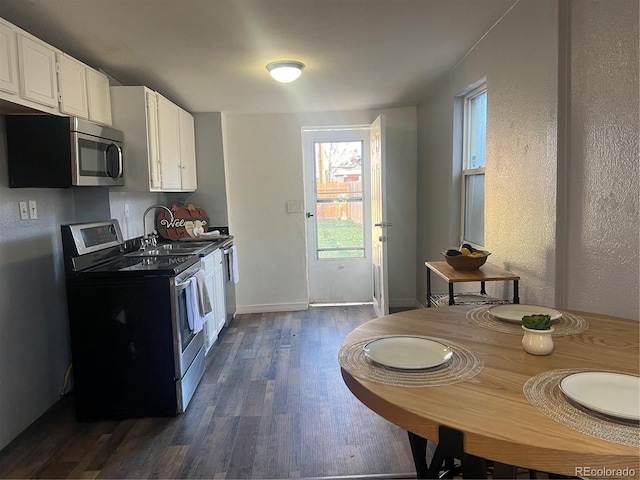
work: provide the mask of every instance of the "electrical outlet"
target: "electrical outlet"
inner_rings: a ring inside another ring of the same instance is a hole
[[[21,201],[19,202],[19,206],[20,216],[21,220],[28,220],[29,218],[29,213],[26,201]]]
[[[29,215],[30,219],[34,220],[38,218],[37,213],[37,205],[35,200],[29,200]]]

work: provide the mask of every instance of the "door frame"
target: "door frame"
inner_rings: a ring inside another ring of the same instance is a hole
[[[318,300],[313,290],[318,281],[313,275],[332,275],[331,270],[336,269],[340,270],[340,277],[350,272],[348,266],[354,266],[354,262],[362,262],[361,273],[355,276],[353,282],[357,282],[369,289],[372,285],[370,277],[371,247],[370,169],[369,151],[370,145],[369,132],[370,124],[357,124],[357,125],[302,127],[303,168],[304,202],[305,215],[311,212],[315,217],[305,219],[305,248],[307,260],[307,280],[308,300],[309,304],[340,303],[371,303],[371,294],[366,294],[360,298],[347,299],[343,298],[325,298]],[[317,237],[315,214],[315,158],[314,145],[319,142],[341,142],[346,141],[362,141],[362,177],[363,199],[364,258],[346,258],[324,259],[319,262],[316,257],[317,249],[316,241]],[[332,280],[327,280],[334,290],[334,293],[324,291],[323,296],[330,296],[337,295],[336,290],[340,292],[338,277],[332,276]],[[328,267],[325,271],[321,271],[317,267],[320,263]]]

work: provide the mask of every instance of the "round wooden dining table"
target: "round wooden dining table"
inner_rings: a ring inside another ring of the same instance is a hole
[[[387,420],[420,437],[438,443],[442,426],[462,433],[464,453],[506,464],[561,475],[586,477],[599,473],[601,477],[640,477],[639,447],[617,443],[583,433],[555,420],[529,402],[522,390],[526,382],[536,375],[556,369],[586,369],[622,372],[638,375],[640,362],[639,337],[640,321],[586,312],[560,310],[588,321],[588,328],[580,333],[554,337],[555,350],[549,355],[538,356],[527,353],[522,349],[522,335],[506,333],[483,327],[470,319],[469,314],[478,306],[452,306],[405,311],[374,319],[356,328],[344,339],[341,350],[375,337],[398,336],[423,336],[457,343],[471,350],[483,363],[481,371],[473,377],[453,384],[421,387],[388,384],[359,377],[341,364],[342,377],[350,390],[363,404]]]

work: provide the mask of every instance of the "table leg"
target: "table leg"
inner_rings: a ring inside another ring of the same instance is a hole
[[[474,479],[487,479],[486,462],[484,458],[464,453],[464,447],[463,434],[461,431],[441,425],[439,428],[439,440],[430,465],[426,473],[426,477],[422,477],[418,476],[418,478],[440,478],[443,468],[446,472],[444,478],[452,478],[460,473],[458,469],[461,469],[463,478]],[[460,467],[455,466],[454,459],[459,459],[461,463]]]
[[[514,280],[514,296],[513,303],[515,304],[519,304],[519,284],[518,280]]]
[[[455,305],[453,283],[449,283],[448,285],[449,291],[449,304],[450,306]]]
[[[426,479],[427,477],[428,468],[426,460],[427,441],[428,440],[410,432],[408,432],[409,440],[417,476],[418,479]]]
[[[486,295],[486,286],[485,281],[481,281],[481,289],[480,293],[483,295]]]
[[[427,304],[427,308],[431,307],[431,272],[430,268],[427,267],[426,275],[427,289]]]

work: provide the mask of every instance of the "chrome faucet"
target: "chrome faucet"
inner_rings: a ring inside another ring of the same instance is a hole
[[[165,210],[169,213],[171,222],[174,220],[174,216],[171,210],[167,207],[163,205],[152,205],[146,209],[143,215],[143,237],[141,243],[140,250],[145,250],[148,245],[157,246],[157,235],[155,229],[153,231],[151,235],[147,235],[146,222],[146,217],[149,211],[159,208]]]

